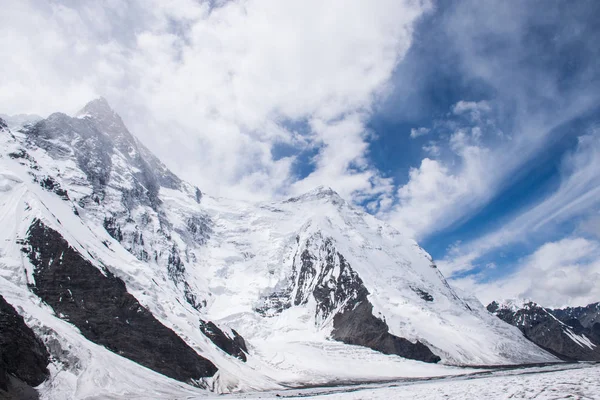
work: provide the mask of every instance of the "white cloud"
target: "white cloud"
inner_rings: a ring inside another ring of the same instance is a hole
[[[462,115],[467,114],[473,119],[478,121],[481,120],[482,115],[491,111],[491,107],[487,101],[481,101],[477,102],[469,101],[465,101],[461,100],[454,105],[452,109],[453,114],[458,115]]]
[[[433,232],[446,226],[444,210],[466,200],[479,190],[472,184],[475,180],[469,175],[477,172],[483,158],[481,153],[477,154],[480,149],[474,148],[468,152],[472,154],[467,161],[463,174],[454,175],[443,163],[436,160],[426,158],[421,161],[421,165],[417,168],[411,168],[409,175],[409,182],[397,190],[398,205],[382,216],[398,226],[407,234],[419,238],[422,232]]]
[[[512,244],[528,240],[545,235],[562,222],[582,217],[593,219],[595,214],[589,215],[600,206],[600,138],[600,131],[595,130],[580,137],[578,146],[573,153],[566,156],[563,163],[563,174],[561,182],[557,190],[537,203],[525,209],[507,221],[498,229],[470,242],[460,244],[449,252],[445,259],[438,262],[440,268],[449,276],[455,273],[467,271],[476,267],[476,261],[486,254]]]
[[[537,250],[520,262],[515,272],[497,281],[485,283],[479,282],[477,275],[451,281],[454,285],[473,293],[485,304],[497,300],[512,298],[530,299],[546,307],[562,307],[568,305],[586,305],[599,300],[600,292],[600,243],[582,238],[568,238],[555,242],[549,242],[542,245]]]
[[[474,136],[472,130],[458,129],[448,138],[447,147],[460,160],[458,166],[452,161],[445,161],[439,158],[441,150],[437,141],[423,147],[433,158],[424,158],[419,167],[410,169],[408,182],[396,190],[397,203],[391,209],[379,212],[379,216],[391,222],[409,235],[419,239],[434,232],[442,230],[460,218],[461,214],[473,209],[490,195],[489,179],[493,179],[493,174],[485,176],[490,158],[490,150],[479,144],[480,133]]]
[[[436,22],[441,42],[436,45],[449,49],[450,59],[457,60],[456,68],[464,81],[475,82],[488,88],[489,99],[479,101],[462,100],[448,108],[446,117],[434,124],[434,142],[422,148],[427,153],[418,167],[411,169],[407,182],[402,182],[397,193],[397,200],[392,209],[379,215],[401,228],[406,228],[418,241],[469,219],[526,171],[557,137],[557,132],[562,125],[596,107],[600,98],[599,88],[584,77],[595,74],[597,62],[587,61],[581,64],[568,85],[564,85],[564,77],[548,65],[532,58],[531,27],[541,22],[562,27],[562,21],[557,18],[556,9],[541,10],[537,7],[514,7],[507,4],[465,0],[450,5]],[[430,86],[421,87],[419,76],[440,72],[430,67],[432,59],[425,57],[418,64],[402,70],[409,73],[409,80],[397,75],[396,80],[401,89],[395,100],[401,103],[403,93],[425,92],[424,96],[429,96]],[[552,41],[554,57],[572,48],[576,36],[582,47],[591,49],[595,39],[577,33],[575,36],[559,35]],[[414,104],[394,104],[393,110],[413,109],[423,101],[420,96],[405,97]]]
[[[430,142],[422,147],[423,151],[430,157],[435,158],[439,157],[441,154],[441,149],[439,145],[434,141],[430,141]]]
[[[410,137],[413,139],[426,135],[430,132],[430,129],[425,127],[420,127],[418,128],[412,128],[411,130]]]
[[[346,196],[387,190],[386,182],[366,160],[368,134],[364,125],[375,99],[386,91],[393,69],[410,47],[413,23],[430,7],[427,1],[403,1],[387,0],[378,2],[241,0],[213,4],[190,0],[138,2],[51,2],[14,0],[4,4],[0,22],[0,44],[5,55],[0,83],[0,110],[6,114],[28,112],[44,114],[59,110],[71,113],[94,96],[104,95],[123,117],[132,130],[176,172],[214,194],[250,199],[269,198],[279,193],[302,189],[309,185],[326,184],[333,186]],[[291,170],[293,158],[274,159],[271,153],[274,143],[299,144],[322,149],[316,160],[316,169],[304,182],[296,182]],[[287,127],[289,122],[305,122],[311,131],[299,135]],[[384,187],[373,188],[382,181]]]

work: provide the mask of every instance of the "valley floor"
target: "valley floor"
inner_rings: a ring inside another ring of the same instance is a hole
[[[503,370],[489,371],[457,377],[439,378],[428,380],[409,381],[323,388],[300,389],[268,393],[241,394],[229,396],[219,396],[220,399],[260,399],[305,398],[328,400],[397,399],[561,399],[600,399],[600,364],[587,364],[583,363]]]

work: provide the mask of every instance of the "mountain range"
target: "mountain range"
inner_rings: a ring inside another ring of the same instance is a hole
[[[529,300],[513,301],[493,302],[486,307],[489,311],[504,321],[520,329],[526,338],[565,361],[600,361],[600,303],[589,304],[585,307],[567,307],[560,309],[549,309]]]
[[[33,398],[171,398],[204,393],[278,389],[325,383],[460,374],[470,366],[556,362],[567,359],[580,359],[580,355],[540,340],[530,313],[497,304],[485,307],[475,298],[451,288],[431,257],[414,240],[342,199],[333,189],[324,186],[291,198],[256,203],[213,197],[175,175],[129,131],[121,119],[103,98],[92,101],[74,116],[56,112],[44,120],[29,116],[0,122],[0,391],[9,396],[26,393]],[[542,325],[590,348],[585,354],[597,353],[598,320],[585,309],[544,311],[536,309],[536,315],[549,315],[563,326]]]

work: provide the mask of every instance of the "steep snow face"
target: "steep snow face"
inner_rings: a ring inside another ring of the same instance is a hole
[[[429,255],[410,238],[345,202],[333,189],[323,187],[284,201],[251,204],[203,195],[199,189],[177,178],[130,134],[121,120],[102,98],[87,105],[75,118],[60,113],[15,132],[0,125],[0,221],[5,228],[0,234],[0,290],[47,344],[58,342],[61,348],[51,369],[52,378],[71,392],[100,385],[106,393],[133,393],[140,380],[121,381],[118,369],[141,379],[153,379],[164,388],[180,389],[181,385],[116,355],[86,339],[55,310],[40,302],[28,287],[35,284],[35,266],[22,251],[34,220],[53,230],[90,265],[123,281],[127,291],[153,316],[219,369],[216,374],[197,383],[217,391],[264,389],[304,383],[411,376],[444,375],[459,372],[451,367],[421,363],[381,352],[449,364],[496,364],[557,360],[525,339],[519,330],[492,316],[475,300],[458,295],[443,278]],[[349,328],[338,316],[350,311],[359,312],[387,341],[374,343],[368,332]],[[364,346],[352,346],[332,340],[342,329],[349,335],[339,340]],[[86,372],[91,367],[108,369],[95,379]]]

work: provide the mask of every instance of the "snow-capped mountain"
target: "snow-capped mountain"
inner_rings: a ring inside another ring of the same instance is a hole
[[[493,302],[486,306],[488,310],[502,320],[519,328],[529,340],[564,360],[593,361],[600,361],[600,303],[591,304],[585,307],[566,307],[562,309],[549,309],[529,300],[508,300],[503,302]]]
[[[0,295],[47,348],[47,379],[38,387],[43,398],[137,397],[141,398],[176,397],[208,389],[220,392],[268,389],[345,380],[367,380],[397,377],[447,375],[463,371],[453,366],[557,361],[556,357],[529,342],[518,329],[491,315],[477,300],[459,296],[448,284],[430,257],[415,241],[346,202],[333,189],[321,187],[303,195],[284,200],[254,204],[212,197],[174,175],[127,130],[123,122],[103,98],[90,102],[74,117],[59,113],[15,130],[0,122]],[[0,370],[28,385],[39,384],[8,365],[0,365]]]

